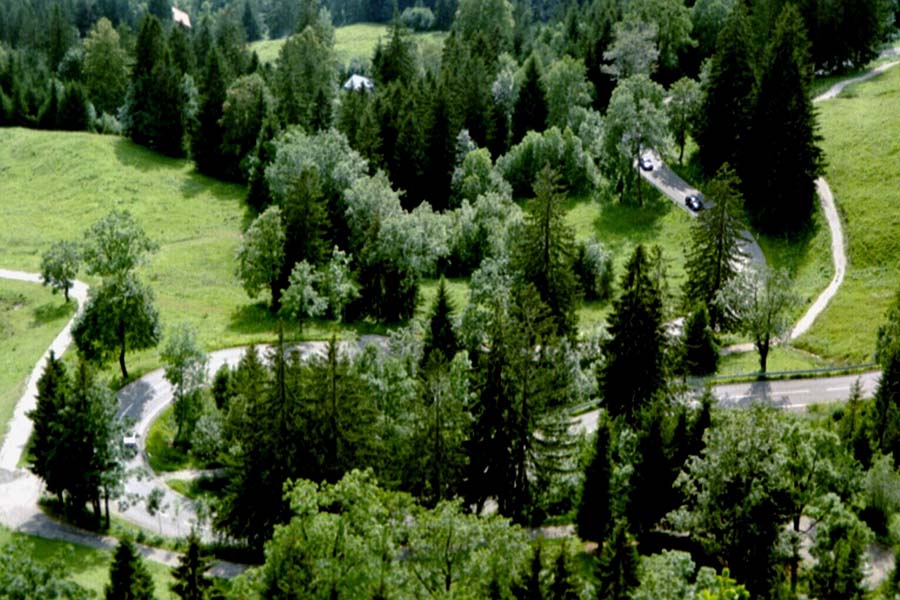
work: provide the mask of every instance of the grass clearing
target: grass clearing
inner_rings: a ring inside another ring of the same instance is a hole
[[[43,562],[58,558],[62,559],[73,581],[102,597],[103,589],[109,578],[109,569],[112,559],[112,552],[54,540],[50,540],[22,534],[0,527],[0,546],[15,540],[24,540],[28,542],[31,556],[36,561]],[[155,597],[162,600],[176,599],[170,591],[169,587],[172,582],[169,567],[147,560],[145,562],[153,579],[155,588]]]
[[[831,366],[828,361],[789,346],[779,346],[771,349],[767,361],[767,372],[771,373],[787,371],[808,370]],[[753,375],[759,372],[759,356],[757,351],[742,353],[733,353],[721,357],[717,375],[722,376]]]
[[[834,193],[845,231],[848,255],[848,270],[842,287],[808,334],[798,341],[801,347],[817,354],[832,356],[849,363],[871,361],[877,329],[892,298],[900,287],[900,213],[896,210],[900,202],[900,179],[894,167],[900,151],[896,141],[900,135],[900,122],[896,118],[896,107],[900,99],[900,66],[866,82],[850,86],[841,96],[818,105],[822,145],[828,162],[826,176]]]
[[[335,52],[340,63],[346,66],[355,58],[363,62],[369,62],[377,45],[379,40],[387,41],[389,34],[389,25],[377,23],[357,23],[351,25],[335,28]],[[410,34],[423,55],[440,54],[447,32],[422,32]],[[249,49],[256,52],[262,63],[274,62],[277,58],[286,38],[258,41],[249,45]]]
[[[12,416],[15,406],[24,391],[28,376],[35,365],[50,344],[74,313],[76,302],[65,303],[61,295],[53,295],[49,289],[33,283],[0,279],[0,367],[0,445],[5,437],[8,422]]]

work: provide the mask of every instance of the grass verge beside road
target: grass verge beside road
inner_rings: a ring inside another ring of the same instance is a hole
[[[0,445],[5,437],[8,422],[12,416],[16,404],[24,391],[28,376],[35,365],[74,312],[76,305],[74,300],[67,305],[61,295],[53,295],[49,289],[36,284],[0,279],[0,433]]]
[[[104,587],[109,579],[109,567],[112,560],[111,552],[54,540],[48,540],[14,532],[0,526],[0,545],[4,545],[14,540],[25,540],[29,545],[31,558],[42,563],[57,558],[62,559],[73,581],[102,597]],[[155,598],[167,600],[176,598],[168,589],[172,582],[169,567],[149,561],[145,561],[153,579],[155,587]]]
[[[850,86],[840,97],[818,104],[823,148],[828,162],[826,173],[845,227],[848,256],[847,274],[841,289],[807,335],[800,339],[798,345],[816,354],[832,356],[848,362],[865,362],[871,360],[877,329],[892,298],[900,287],[900,218],[896,209],[900,204],[900,175],[894,167],[898,156],[897,140],[900,135],[900,122],[896,117],[896,107],[900,101],[900,66],[866,82]]]

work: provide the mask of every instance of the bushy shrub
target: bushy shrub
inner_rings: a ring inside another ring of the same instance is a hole
[[[122,127],[117,118],[105,112],[104,111],[94,122],[94,127],[97,133],[108,135],[121,135],[122,131]]]
[[[405,26],[414,31],[426,31],[431,29],[434,25],[435,17],[431,9],[426,7],[416,6],[407,8],[401,13],[400,20]]]
[[[505,255],[508,248],[510,231],[522,223],[523,217],[521,209],[510,199],[509,195],[491,191],[480,196],[472,203],[465,199],[461,207],[453,212],[453,222],[451,226],[449,245],[450,251],[446,271],[453,276],[464,276],[469,274],[480,265],[485,258]]]
[[[532,195],[532,185],[538,173],[547,164],[558,173],[564,192],[578,195],[588,193],[599,181],[598,170],[589,153],[585,151],[581,139],[568,128],[561,132],[558,128],[553,127],[541,133],[530,131],[523,140],[506,154],[497,160],[497,168],[506,180],[511,184],[515,197],[528,197]]]
[[[873,531],[879,534],[887,533],[887,525],[892,515],[900,511],[900,475],[895,471],[892,455],[884,455],[877,459],[866,475],[865,486],[865,496],[866,506],[862,516]]]

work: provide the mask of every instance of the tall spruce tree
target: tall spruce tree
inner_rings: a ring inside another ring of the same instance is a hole
[[[201,103],[197,117],[197,130],[191,133],[191,155],[199,171],[205,174],[218,177],[222,175],[224,164],[221,151],[223,140],[223,129],[220,123],[223,115],[223,104],[226,98],[226,83],[218,49],[214,48],[209,52],[200,86]]]
[[[188,546],[186,552],[180,557],[178,566],[172,568],[172,577],[174,581],[171,585],[171,589],[181,600],[206,600],[208,591],[212,585],[212,580],[206,574],[210,566],[210,561],[203,555],[199,538],[194,530],[188,538]]]
[[[716,372],[719,358],[718,346],[709,322],[709,314],[705,306],[699,305],[696,310],[692,312],[685,322],[684,331],[684,343],[681,368],[686,375],[698,376],[709,375]]]
[[[137,40],[135,61],[127,99],[128,117],[125,130],[133,141],[172,156],[181,156],[183,152],[182,95],[178,71],[172,63],[160,22],[156,17],[149,15],[142,20]]]
[[[743,197],[740,191],[740,183],[733,169],[724,164],[707,187],[708,205],[700,214],[691,231],[691,243],[686,263],[687,278],[684,289],[684,304],[689,307],[698,302],[708,307],[712,328],[724,325],[724,315],[715,302],[716,295],[736,274],[740,265],[747,257],[740,244],[746,228],[743,217]]]
[[[436,296],[431,309],[428,328],[425,335],[422,364],[427,365],[432,356],[439,362],[450,362],[461,347],[454,329],[453,318],[454,307],[447,291],[445,278],[441,277]]]
[[[756,86],[756,57],[758,53],[755,44],[750,21],[744,3],[736,3],[728,17],[718,38],[715,53],[710,61],[709,73],[704,86],[704,96],[695,134],[700,150],[700,159],[706,173],[713,174],[726,162],[732,165],[742,180],[746,177],[753,124],[753,110]]]
[[[776,233],[800,230],[809,223],[815,202],[815,181],[822,171],[825,162],[818,144],[819,140],[809,87],[812,75],[805,25],[796,7],[787,3],[778,18],[760,81],[753,118],[752,151],[749,158],[748,177],[745,181],[748,212],[757,228]]]
[[[57,495],[62,504],[65,478],[67,457],[60,451],[60,443],[66,431],[66,425],[62,418],[63,411],[67,403],[67,397],[70,392],[70,381],[65,363],[51,351],[43,372],[37,384],[37,400],[35,408],[27,414],[34,424],[31,442],[29,469],[43,480],[48,491]]]
[[[535,131],[540,132],[545,129],[548,115],[548,110],[542,80],[542,72],[540,59],[536,54],[532,54],[524,65],[524,80],[514,107],[512,119],[512,143],[517,144],[523,139],[528,131]]]
[[[576,253],[573,230],[566,222],[562,195],[559,191],[556,174],[546,165],[538,175],[534,185],[535,197],[531,202],[516,254],[517,267],[523,282],[534,287],[543,303],[547,305],[555,322],[557,334],[565,336],[574,333],[577,327],[576,303],[578,298],[579,287],[574,272]]]
[[[105,589],[105,600],[154,600],[154,587],[152,579],[148,570],[132,542],[128,540],[122,540],[117,547],[114,556],[110,569],[110,580]]]
[[[613,529],[610,538],[603,544],[597,563],[598,597],[607,600],[626,600],[630,598],[633,591],[639,585],[638,574],[640,559],[635,543],[629,532],[627,522],[619,519]]]
[[[582,494],[576,517],[576,525],[579,538],[600,542],[607,538],[613,524],[612,492],[613,478],[612,446],[613,438],[612,424],[601,415],[596,434],[594,454],[585,472]]]
[[[614,302],[614,308],[609,323],[610,338],[605,345],[607,359],[601,371],[601,385],[605,407],[613,417],[623,416],[633,424],[637,415],[665,386],[665,333],[663,327],[662,303],[659,290],[651,277],[651,268],[643,246],[639,244],[626,265],[626,270],[621,282],[622,293]]]

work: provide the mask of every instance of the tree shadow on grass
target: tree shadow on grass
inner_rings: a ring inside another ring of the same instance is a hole
[[[257,302],[257,303],[241,305],[232,312],[228,327],[229,331],[242,334],[270,334],[276,331],[278,320],[277,316],[271,311],[266,302]]]
[[[809,258],[812,242],[820,231],[820,227],[828,225],[811,219],[803,228],[793,233],[774,235],[757,233],[757,238],[764,250],[767,261],[771,267],[778,269],[785,269],[792,280],[796,277],[801,266],[806,264]],[[827,264],[831,265],[830,258]],[[828,250],[830,254],[830,244]]]
[[[658,238],[662,225],[661,221],[670,211],[676,208],[668,199],[657,197],[645,198],[643,207],[629,202],[604,200],[601,204],[600,213],[594,221],[594,229],[598,239],[618,245],[626,240],[634,244],[654,242]]]
[[[266,336],[274,338],[278,329],[279,320],[282,322],[285,339],[289,341],[302,339],[327,339],[335,334],[338,338],[345,338],[349,336],[386,335],[391,331],[402,328],[407,322],[384,324],[368,319],[344,323],[331,320],[313,320],[304,323],[302,328],[295,322],[289,319],[283,319],[271,311],[265,301],[240,306],[232,312],[228,328],[230,332],[246,335]]]
[[[118,138],[114,144],[114,152],[120,164],[146,172],[165,170],[178,170],[182,167],[183,159],[174,158],[165,156],[145,147],[139,145],[125,138]]]
[[[47,303],[34,308],[32,312],[33,319],[30,325],[31,328],[36,328],[52,322],[69,316],[74,313],[75,303],[70,301],[69,303]]]

